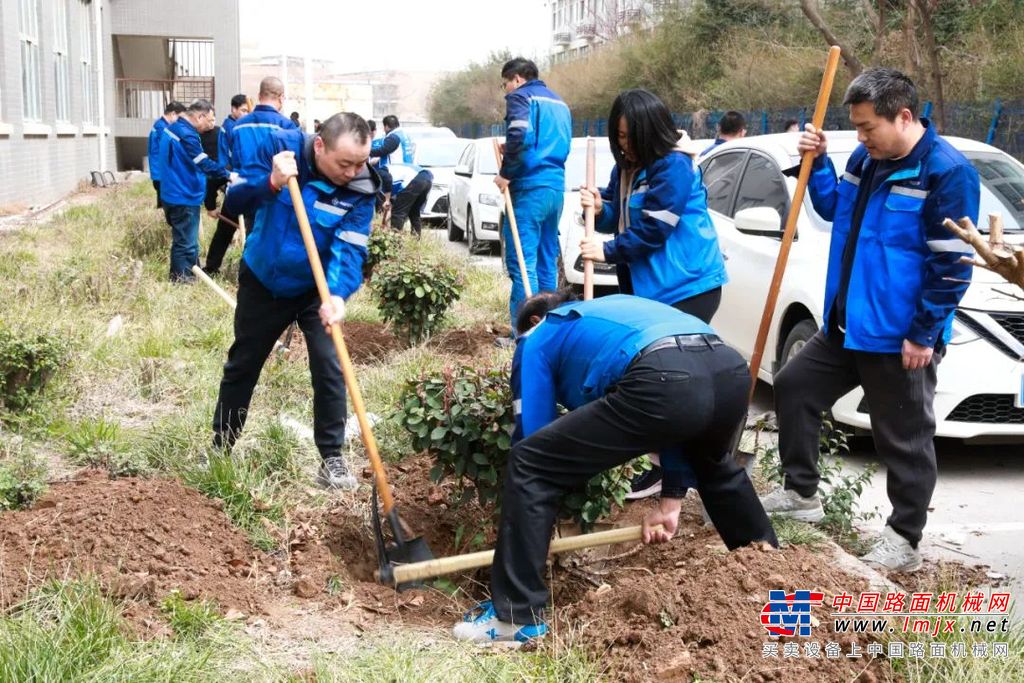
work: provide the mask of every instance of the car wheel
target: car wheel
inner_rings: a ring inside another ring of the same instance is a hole
[[[475,221],[474,220],[471,207],[467,207],[466,234],[467,249],[470,255],[480,254],[481,249],[481,244],[477,237]]]
[[[782,348],[779,360],[779,367],[780,369],[794,357],[816,333],[818,329],[814,321],[810,319],[804,319],[797,323],[788,333]]]
[[[464,238],[464,234],[463,230],[455,226],[450,203],[447,212],[447,219],[448,241],[453,242],[461,242]]]

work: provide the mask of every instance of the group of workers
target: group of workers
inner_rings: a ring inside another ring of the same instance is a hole
[[[889,68],[868,68],[851,82],[843,99],[861,143],[841,170],[827,156],[827,135],[809,124],[799,134],[798,150],[815,156],[809,190],[816,212],[833,222],[824,307],[826,324],[774,378],[784,486],[760,499],[730,450],[745,417],[751,376],[745,360],[718,337],[711,325],[728,278],[694,153],[659,97],[640,88],[620,93],[611,106],[607,132],[615,163],[606,187],[581,187],[581,208],[594,210],[596,230],[614,237],[585,236],[580,245],[583,259],[616,264],[620,294],[579,302],[556,288],[559,222],[572,129],[569,107],[541,80],[534,62],[516,57],[501,68],[507,109],[503,159],[494,184],[510,192],[531,293],[528,299],[514,250],[507,250],[515,347],[511,377],[516,430],[507,467],[490,599],[453,628],[457,638],[479,642],[534,639],[546,633],[544,568],[559,501],[597,473],[652,452],[658,464],[643,485],[661,501],[643,520],[644,542],[667,542],[677,529],[682,498],[693,488],[729,550],[757,541],[778,545],[768,512],[813,522],[822,518],[817,459],[822,414],[842,395],[861,384],[869,401],[876,450],[887,466],[892,515],[865,560],[887,569],[914,570],[922,563],[918,549],[936,479],[933,402],[937,367],[949,338],[954,311],[970,280],[971,268],[959,259],[969,248],[946,235],[944,217],[977,219],[980,185],[972,165],[919,116],[916,87],[905,74]],[[392,225],[418,214],[417,200],[394,201],[393,153],[412,169],[400,180],[407,189],[429,185],[429,173],[412,165],[413,142],[393,117],[384,117],[385,136],[374,143],[369,123],[351,112],[335,114],[307,136],[279,112],[283,90],[277,78],[262,82],[259,104],[226,133],[232,180],[220,215],[245,216],[249,234],[242,257],[234,333],[214,414],[214,447],[228,451],[242,431],[256,381],[276,339],[295,321],[306,336],[313,387],[314,439],[322,457],[321,484],[337,490],[356,486],[341,456],[346,413],[344,386],[330,336],[321,330],[345,318],[345,301],[360,287],[374,209],[389,211]],[[170,105],[159,134],[160,170],[153,178],[176,239],[193,228],[208,177],[227,178],[230,172],[203,153],[198,137],[214,120],[209,102],[197,101],[183,111]],[[286,183],[297,178],[332,297],[328,304],[319,301]],[[195,254],[176,245],[171,262],[171,277],[182,277],[195,261]],[[719,134],[739,137],[745,128],[741,117]],[[507,243],[513,240],[507,219],[502,228]]]

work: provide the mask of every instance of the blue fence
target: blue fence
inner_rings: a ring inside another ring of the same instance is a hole
[[[984,141],[1024,161],[1024,101],[1003,102],[997,100],[991,103],[968,104],[964,103],[947,103],[945,134]],[[813,114],[808,108],[793,108],[745,111],[750,135],[783,132],[786,120],[796,120],[801,127]],[[724,111],[711,111],[698,114],[672,114],[678,128],[685,129],[693,139],[711,138]],[[476,138],[504,135],[504,126],[500,123],[490,124],[472,123],[455,128],[461,137]],[[607,134],[607,120],[574,117],[574,136],[603,136]],[[850,128],[845,107],[829,107],[824,126],[828,131]],[[921,114],[929,117],[933,112],[933,104],[926,101]]]

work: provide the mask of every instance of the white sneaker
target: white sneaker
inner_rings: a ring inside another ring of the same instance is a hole
[[[871,551],[860,557],[864,561],[889,570],[912,572],[922,567],[922,557],[919,551],[911,546],[909,541],[889,526],[886,525]]]
[[[543,623],[531,625],[520,626],[499,620],[490,601],[480,603],[476,608],[466,613],[463,621],[456,624],[453,629],[453,636],[458,640],[484,644],[496,642],[516,642],[523,643],[543,637],[547,632],[547,625]]]
[[[805,522],[819,522],[824,518],[824,512],[820,499],[817,493],[809,497],[803,497],[795,491],[779,487],[759,499],[766,513],[778,515]]]

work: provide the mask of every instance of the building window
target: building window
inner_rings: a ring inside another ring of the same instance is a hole
[[[41,121],[40,58],[39,17],[39,0],[19,0],[19,36],[21,60],[23,107],[23,119],[31,121]]]
[[[79,62],[80,78],[82,86],[82,123],[96,123],[97,96],[93,66],[94,60],[94,27],[92,17],[91,5],[84,0],[79,0],[79,25],[80,29],[79,52]]]
[[[68,0],[56,0],[54,7],[54,39],[53,43],[54,61],[54,75],[56,102],[56,121],[61,122],[70,122],[70,62],[68,32]]]

